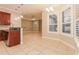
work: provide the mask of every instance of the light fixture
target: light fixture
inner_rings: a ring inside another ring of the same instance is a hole
[[[17,17],[17,19],[20,19],[20,17]]]
[[[49,12],[50,12],[49,8],[46,8],[46,11]]]
[[[22,14],[21,16],[20,14],[20,18],[23,18]]]
[[[46,10],[47,12],[54,11],[53,7],[48,7],[50,8],[46,8]]]
[[[34,18],[32,18],[32,20],[37,20]]]
[[[19,16],[15,18],[16,21],[22,17],[20,17]]]
[[[49,7],[50,12],[51,11],[54,11],[53,7]]]

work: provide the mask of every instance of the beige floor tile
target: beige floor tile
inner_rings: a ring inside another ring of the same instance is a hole
[[[76,48],[74,49],[66,45],[59,41],[54,39],[55,40],[46,39],[42,39],[42,37],[40,33],[36,32],[33,32],[29,33],[24,33],[23,36],[23,44],[21,45],[19,45],[11,47],[7,47],[4,43],[5,42],[0,42],[0,54],[8,54],[13,55],[11,54],[16,55],[20,55],[18,54],[23,55],[51,55],[58,54],[56,55],[63,54],[68,54],[66,55],[71,54],[76,54],[74,53],[78,50]],[[53,39],[53,38],[52,37],[52,39]]]
[[[4,42],[1,41],[0,44],[0,55],[4,55],[8,54],[7,50],[5,49],[3,45],[4,45]]]

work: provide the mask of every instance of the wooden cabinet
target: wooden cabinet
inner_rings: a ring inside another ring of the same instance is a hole
[[[5,44],[9,47],[14,46],[20,44],[21,40],[20,42],[20,28],[10,28],[10,30],[0,30],[0,41],[4,41]]]
[[[20,44],[20,31],[18,30],[10,30],[8,35],[8,39],[7,44],[9,47],[14,46]]]
[[[0,31],[0,41],[2,41],[2,31]]]
[[[5,30],[0,30],[0,41],[4,41],[7,40],[8,36],[8,32],[4,31]]]
[[[10,13],[2,12],[0,10],[0,25],[10,25]]]

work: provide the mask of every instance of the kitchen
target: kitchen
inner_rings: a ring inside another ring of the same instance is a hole
[[[4,41],[5,45],[9,47],[12,46],[14,46],[21,43],[21,15],[11,11],[5,8],[1,8],[0,6],[0,41]]]
[[[0,5],[0,45],[1,43],[0,48],[0,54],[55,54],[53,53],[60,54],[78,54],[78,47],[79,43],[78,36],[78,29],[77,27],[77,32],[75,32],[76,28],[75,29],[76,25],[75,27],[76,23],[76,20],[75,19],[79,18],[78,17],[76,18],[74,17],[79,15],[78,11],[79,9],[78,7],[79,5],[72,5],[66,4],[68,5],[62,4],[64,5],[58,4],[54,5],[48,4],[39,4],[35,5],[31,4],[13,4],[9,5],[3,4],[4,5]],[[77,26],[78,28],[78,23]],[[76,35],[77,33],[77,37]],[[73,10],[74,9],[76,10]]]

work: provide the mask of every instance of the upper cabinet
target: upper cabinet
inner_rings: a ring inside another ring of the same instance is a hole
[[[0,11],[0,25],[10,25],[10,16],[11,18],[10,13],[8,13]]]

